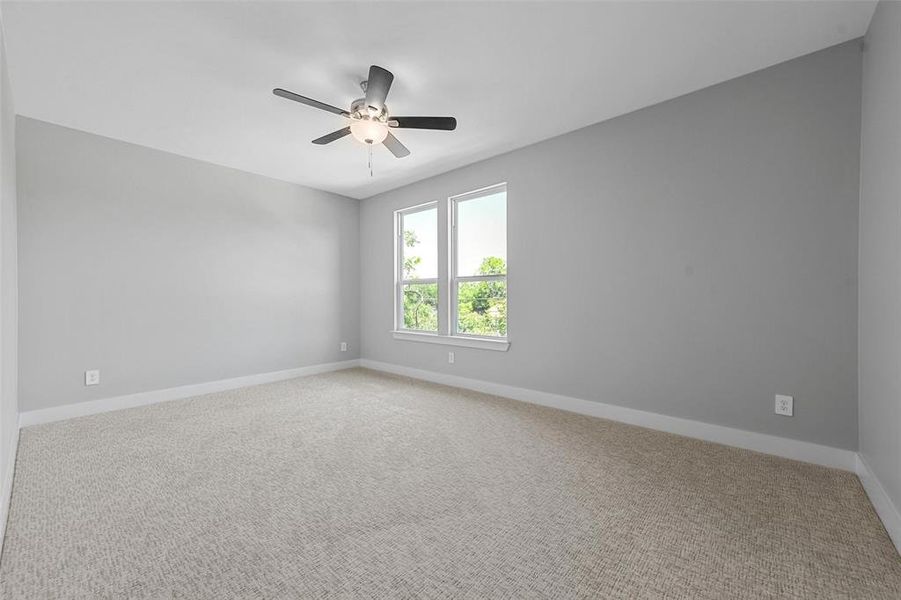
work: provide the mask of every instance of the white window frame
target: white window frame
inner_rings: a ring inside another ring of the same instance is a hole
[[[403,287],[408,284],[438,284],[438,294],[440,299],[441,292],[439,278],[409,279],[403,279],[404,252],[405,248],[403,236],[403,220],[405,216],[433,209],[436,209],[436,222],[440,224],[440,218],[437,201],[433,201],[396,211],[395,216],[396,255],[395,272],[395,331],[431,335],[437,335],[442,330],[439,320],[438,331],[432,332],[423,330],[409,329],[404,326],[403,299]],[[440,243],[436,242],[436,258],[440,263]]]
[[[506,341],[507,336],[478,336],[457,331],[458,319],[458,293],[459,283],[464,282],[494,281],[507,281],[507,274],[500,275],[457,276],[458,250],[457,219],[459,205],[464,202],[474,200],[504,191],[506,197],[506,183],[500,183],[449,198],[449,205],[451,228],[450,242],[449,289],[449,308],[450,332],[451,336],[484,340],[491,340]]]
[[[432,201],[396,210],[394,214],[395,240],[395,262],[394,327],[392,331],[393,339],[499,351],[508,351],[510,344],[508,337],[480,336],[457,332],[457,310],[456,301],[458,282],[466,281],[507,280],[509,273],[502,275],[456,277],[457,248],[456,217],[458,203],[496,193],[500,190],[506,191],[508,185],[504,182],[449,197],[445,203]],[[404,253],[403,226],[404,216],[437,207],[438,233],[438,279],[403,280],[403,257]],[[411,283],[437,283],[439,303],[438,310],[438,332],[433,332],[409,329],[404,327],[403,300],[403,286]]]

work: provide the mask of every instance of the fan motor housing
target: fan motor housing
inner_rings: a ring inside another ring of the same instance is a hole
[[[359,115],[363,117],[369,117],[383,122],[387,122],[388,110],[387,105],[384,105],[381,111],[377,115],[373,115],[366,103],[365,98],[358,98],[351,103],[350,110],[350,115]]]

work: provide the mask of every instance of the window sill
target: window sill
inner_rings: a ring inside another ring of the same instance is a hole
[[[506,352],[509,348],[510,344],[507,340],[497,339],[442,335],[430,333],[405,331],[395,331],[391,332],[394,339],[417,342],[421,342],[462,347],[474,348],[488,350]]]

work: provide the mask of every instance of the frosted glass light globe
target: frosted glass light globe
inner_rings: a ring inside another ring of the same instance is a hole
[[[365,144],[378,144],[384,141],[388,134],[388,127],[380,121],[374,120],[364,116],[362,119],[356,120],[350,125],[351,132],[354,138]]]

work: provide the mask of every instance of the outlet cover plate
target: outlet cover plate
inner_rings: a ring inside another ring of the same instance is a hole
[[[780,395],[776,394],[775,397],[775,413],[779,415],[788,416],[793,416],[793,396]]]
[[[98,385],[100,382],[100,370],[86,370],[85,373],[85,385],[87,386]]]

